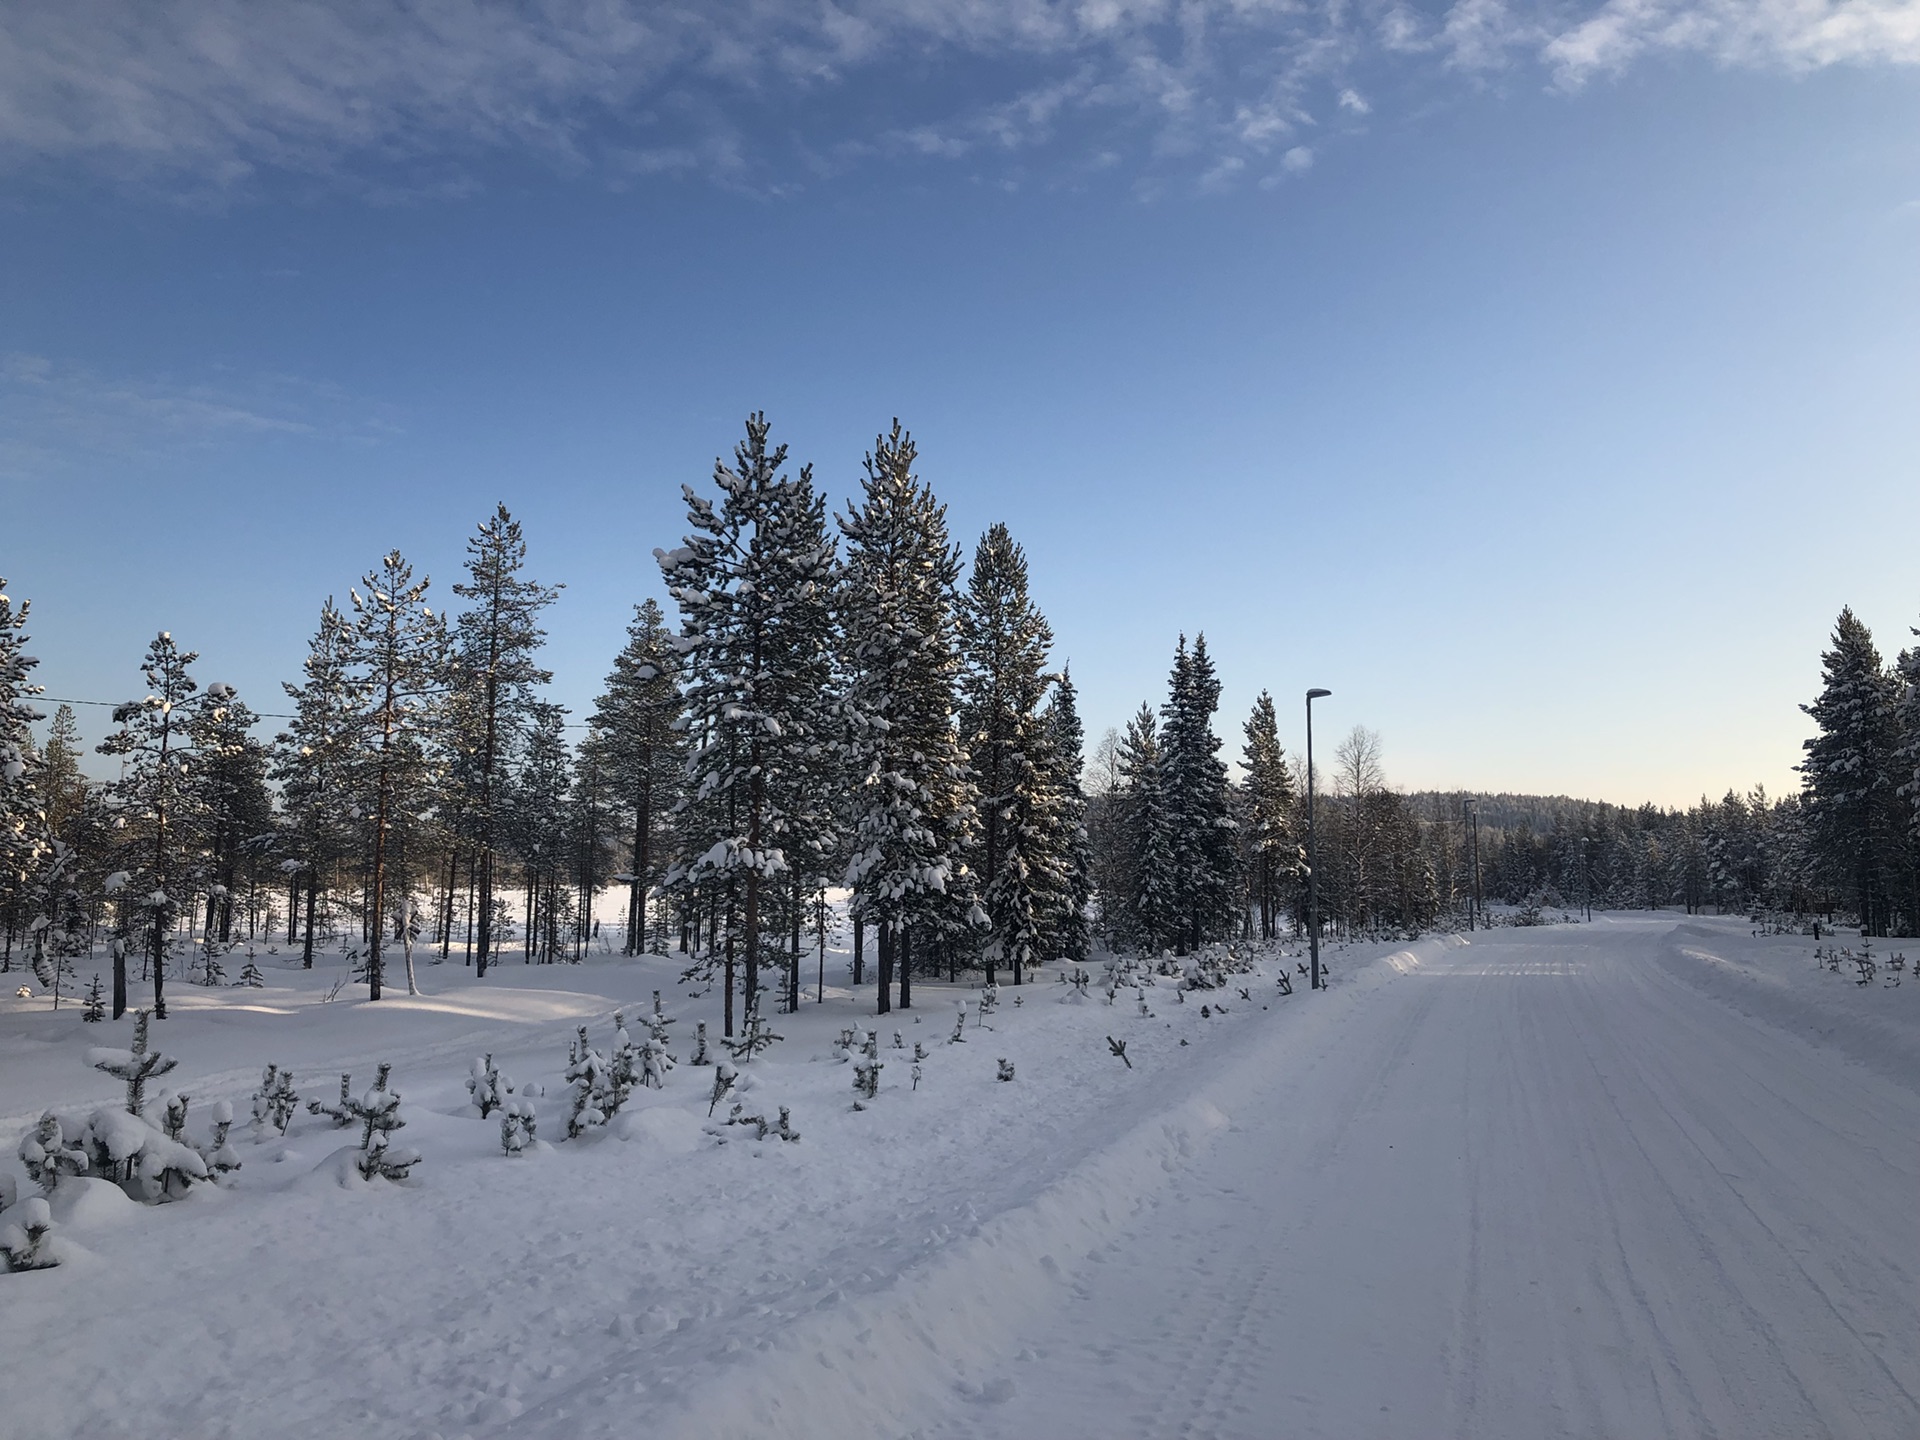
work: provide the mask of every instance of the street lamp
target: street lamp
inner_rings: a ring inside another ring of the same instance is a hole
[[[1480,856],[1478,845],[1478,808],[1477,797],[1466,797],[1463,803],[1471,828],[1470,858],[1471,864],[1471,882],[1469,924],[1470,934],[1475,928],[1476,915],[1484,908],[1481,893]]]
[[[1330,697],[1331,691],[1321,688],[1313,688],[1306,691],[1308,811],[1308,869],[1309,873],[1308,924],[1311,964],[1310,987],[1315,990],[1322,988],[1319,954],[1319,917],[1317,905],[1317,858],[1315,850],[1314,803],[1315,794],[1312,749],[1312,702],[1317,698]]]

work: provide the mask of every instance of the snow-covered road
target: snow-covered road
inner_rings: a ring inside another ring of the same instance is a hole
[[[1754,1020],[1680,979],[1674,954],[1692,932],[1668,915],[1561,929],[1497,931],[1434,957],[1283,1047],[1229,1108],[1232,1125],[1117,1241],[1079,1268],[1062,1307],[1009,1342],[1006,1370],[918,1432],[938,1440],[1021,1440],[1032,1436],[1225,1437],[1903,1437],[1920,1435],[1920,1093],[1891,1077]]]

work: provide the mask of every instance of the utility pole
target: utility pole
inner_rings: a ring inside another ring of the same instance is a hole
[[[1464,803],[1471,825],[1472,892],[1470,914],[1470,933],[1474,928],[1475,913],[1483,912],[1484,901],[1482,897],[1480,855],[1478,840],[1478,820],[1477,799],[1469,796]]]
[[[1315,845],[1315,789],[1312,753],[1312,702],[1317,698],[1330,697],[1331,691],[1313,687],[1306,692],[1308,811],[1308,925],[1311,969],[1310,989],[1323,989],[1319,956],[1319,914],[1317,902],[1317,857]]]

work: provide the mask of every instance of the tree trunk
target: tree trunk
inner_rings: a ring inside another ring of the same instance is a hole
[[[891,1010],[891,991],[893,976],[892,924],[883,918],[877,928],[878,971],[877,976],[877,1014],[888,1014]]]
[[[864,981],[864,947],[865,931],[864,918],[857,913],[853,920],[853,945],[852,982],[856,987]]]
[[[316,898],[318,890],[317,874],[309,874],[306,895],[305,933],[303,951],[303,969],[311,970],[313,965],[314,934]]]
[[[899,1005],[902,1010],[911,1009],[911,985],[912,963],[911,930],[904,920],[900,923],[898,939]]]

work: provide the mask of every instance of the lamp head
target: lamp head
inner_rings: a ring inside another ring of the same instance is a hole
[[[1313,699],[1327,697],[1331,695],[1332,691],[1322,688],[1311,688],[1306,693],[1306,698],[1309,702]]]

